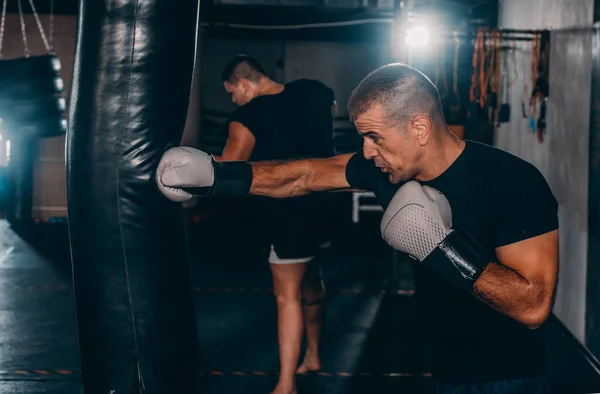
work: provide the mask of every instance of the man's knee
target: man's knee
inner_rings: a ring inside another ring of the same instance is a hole
[[[304,306],[311,306],[320,304],[325,301],[326,295],[325,289],[321,286],[315,287],[305,285],[302,290],[302,302]]]
[[[278,305],[281,305],[293,303],[300,303],[302,300],[302,292],[299,286],[291,285],[293,284],[280,283],[274,287],[274,294]]]

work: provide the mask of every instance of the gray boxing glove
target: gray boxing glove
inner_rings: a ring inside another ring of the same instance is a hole
[[[395,249],[408,254],[421,263],[462,289],[471,291],[474,283],[484,270],[490,260],[478,242],[464,230],[452,227],[452,212],[449,202],[443,194],[433,188],[411,181],[403,185],[396,193],[386,209],[381,222],[380,230],[386,243]]]
[[[211,197],[218,196],[243,196],[248,195],[252,180],[252,170],[250,164],[244,161],[218,162],[211,156],[200,150],[188,147],[175,147],[168,150],[164,153],[159,163],[156,173],[156,182],[161,193],[173,202],[184,202],[195,196]]]

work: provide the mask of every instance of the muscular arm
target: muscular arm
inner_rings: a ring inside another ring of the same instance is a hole
[[[558,274],[558,229],[551,232],[505,246],[496,249],[496,255],[502,264],[490,263],[476,282],[473,291],[475,296],[490,306],[532,329],[539,327],[547,318],[552,310]]]
[[[215,159],[219,161],[238,161],[240,160],[245,161],[249,159],[254,149],[256,141],[254,136],[249,129],[239,122],[234,121],[229,124],[228,138],[221,156],[215,156]]]
[[[252,162],[253,179],[250,194],[279,198],[285,198],[303,195],[311,192],[341,190],[351,190],[346,178],[346,167],[353,154],[346,154],[324,159],[310,159],[282,162],[276,161]]]

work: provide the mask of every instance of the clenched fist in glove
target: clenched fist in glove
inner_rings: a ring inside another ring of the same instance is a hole
[[[244,161],[218,162],[206,153],[200,150],[188,147],[173,147],[164,153],[159,163],[156,173],[156,182],[161,193],[174,202],[184,202],[195,196],[244,196],[248,194],[252,181],[252,170],[250,164]]]
[[[408,254],[462,289],[471,291],[474,283],[484,270],[490,260],[480,245],[468,234],[462,230],[452,228],[452,214],[449,202],[443,194],[432,188],[412,181],[403,185],[396,193],[386,209],[381,222],[381,232],[384,239],[390,246],[397,250]]]

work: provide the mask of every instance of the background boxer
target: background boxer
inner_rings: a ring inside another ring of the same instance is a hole
[[[363,149],[355,154],[341,155],[326,159],[314,159],[283,162],[236,163],[228,166],[212,162],[204,152],[186,152],[178,148],[166,153],[157,173],[159,187],[166,196],[175,201],[190,199],[193,193],[217,196],[223,194],[251,194],[284,198],[325,190],[372,190],[385,208],[395,210],[398,206],[388,206],[402,185],[411,180],[441,192],[450,205],[452,226],[474,237],[481,250],[467,257],[466,265],[481,268],[466,286],[449,277],[422,264],[415,264],[414,271],[418,296],[431,317],[434,345],[433,375],[436,393],[493,393],[502,392],[535,394],[548,392],[544,374],[546,360],[541,327],[552,310],[558,272],[558,204],[544,178],[534,166],[502,150],[456,137],[447,130],[437,89],[425,75],[405,65],[392,64],[378,69],[368,75],[353,92],[349,101],[349,113],[364,140]],[[430,253],[425,239],[415,239],[425,256]],[[420,228],[428,217],[416,215],[411,219]],[[197,186],[201,189],[185,190],[185,186]],[[431,206],[425,199],[416,203]]]
[[[321,335],[325,293],[320,274],[320,265],[330,241],[330,235],[327,231],[332,211],[331,196],[306,196],[295,200],[276,200],[268,198],[256,198],[254,202],[259,222],[268,229],[267,239],[271,249],[269,259],[278,311],[278,332],[280,363],[279,382],[273,392],[279,394],[296,393],[295,372],[303,373],[320,369],[319,340]],[[333,156],[333,113],[335,109],[334,92],[319,81],[302,79],[284,85],[270,79],[256,60],[247,56],[236,56],[225,67],[222,76],[225,89],[231,94],[233,102],[240,106],[232,115],[229,125],[229,134],[220,161],[253,160],[288,160],[300,157],[312,157],[321,158]],[[303,321],[306,332],[307,350],[302,364],[298,369],[298,363],[303,330]]]

